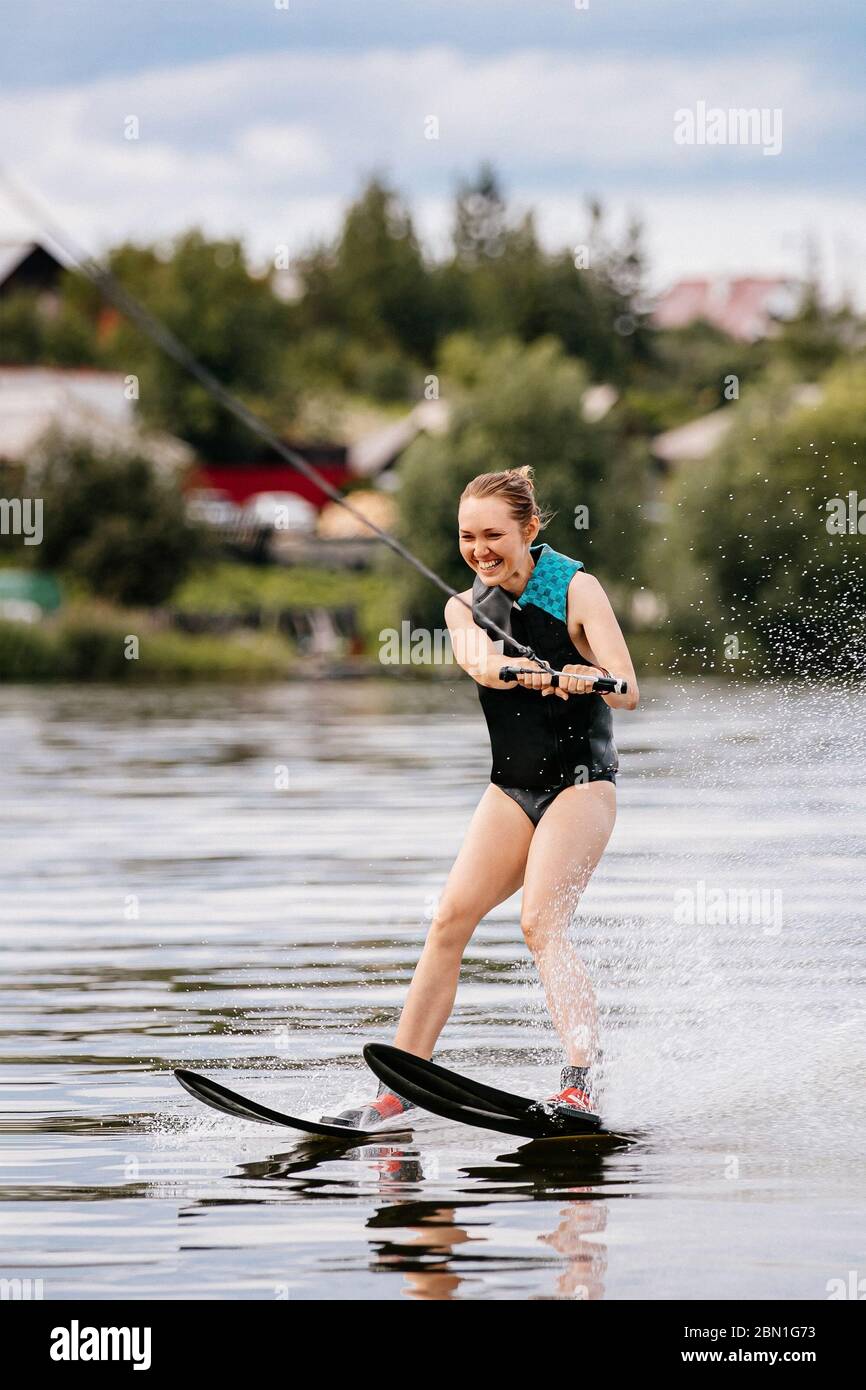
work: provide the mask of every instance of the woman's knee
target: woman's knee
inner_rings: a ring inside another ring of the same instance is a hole
[[[526,943],[530,951],[535,954],[544,947],[545,929],[544,916],[540,909],[524,904],[521,912],[520,925]]]
[[[534,957],[566,937],[570,916],[563,916],[551,910],[550,906],[544,907],[524,904],[521,912],[520,925],[526,944]]]
[[[436,907],[427,938],[428,943],[438,948],[461,954],[473,932],[478,920],[470,906],[455,899],[442,899]]]

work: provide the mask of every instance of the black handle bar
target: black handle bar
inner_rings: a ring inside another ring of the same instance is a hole
[[[627,680],[618,677],[601,675],[595,677],[589,676],[579,676],[575,673],[570,673],[554,670],[545,671],[530,667],[517,667],[505,666],[500,669],[499,678],[504,681],[515,680],[519,674],[547,674],[551,676],[551,686],[555,688],[560,684],[559,678],[566,679],[570,676],[590,682],[595,691],[605,693],[626,694],[628,691]]]

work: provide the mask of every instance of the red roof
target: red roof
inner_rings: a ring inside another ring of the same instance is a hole
[[[680,280],[658,299],[652,321],[658,328],[679,328],[703,319],[737,339],[751,341],[766,336],[778,319],[789,317],[796,309],[798,287],[794,281],[779,276]]]
[[[320,510],[330,499],[322,490],[291,466],[281,461],[256,465],[199,464],[188,480],[188,485],[223,490],[235,503],[242,504],[250,497],[261,492],[289,492],[309,500]],[[333,487],[341,490],[353,479],[345,464],[323,464],[311,459],[314,466]]]

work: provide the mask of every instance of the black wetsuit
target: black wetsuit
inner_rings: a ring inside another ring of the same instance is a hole
[[[599,694],[572,695],[566,700],[519,686],[501,689],[477,685],[490,736],[492,753],[491,781],[519,803],[535,825],[560,791],[575,784],[603,780],[615,782],[619,759],[613,738],[611,710]],[[496,622],[558,670],[569,664],[594,665],[573,644],[567,628],[567,591],[572,575],[584,566],[542,544],[529,548],[536,564],[524,593],[508,607],[506,591],[500,589],[498,597],[477,577],[473,589],[473,614],[482,627],[486,601],[490,616],[496,603]]]

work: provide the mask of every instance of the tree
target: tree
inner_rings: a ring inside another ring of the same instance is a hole
[[[459,182],[455,201],[453,241],[455,259],[463,268],[473,268],[501,255],[505,247],[506,225],[506,205],[495,171],[489,163],[483,163],[475,179]]]
[[[739,633],[742,645],[763,654],[769,669],[789,667],[821,673],[866,668],[866,570],[861,540],[866,531],[866,506],[859,510],[864,491],[862,445],[866,430],[866,365],[861,361],[839,363],[821,380],[823,398],[817,406],[798,404],[791,373],[776,372],[742,400],[732,430],[706,470],[682,477],[682,529],[702,574],[702,590],[697,594],[715,653],[721,657],[723,631]],[[852,514],[856,530],[847,529]]]
[[[0,340],[3,364],[30,365],[34,364],[71,367],[98,365],[99,355],[92,314],[83,309],[78,299],[77,288],[82,278],[69,271],[60,280],[56,298],[45,296],[37,290],[19,290],[0,302]]]
[[[805,286],[797,313],[782,325],[775,341],[776,353],[781,359],[790,363],[804,378],[811,380],[863,343],[863,327],[850,305],[845,303],[833,308],[825,304],[816,280],[810,280]]]
[[[736,378],[739,389],[745,390],[760,378],[770,359],[770,346],[766,340],[750,343],[737,340],[705,321],[697,321],[684,327],[659,331],[653,335],[650,358],[631,371],[629,385],[623,395],[622,409],[628,417],[630,431],[652,434],[671,429],[729,404],[730,392],[726,395],[731,379]]]
[[[585,561],[587,568],[613,580],[631,579],[640,563],[639,501],[644,491],[643,459],[623,446],[607,423],[589,425],[582,415],[582,396],[588,380],[582,365],[567,357],[555,339],[544,339],[528,347],[509,339],[490,346],[462,335],[443,346],[441,369],[453,415],[447,435],[418,439],[407,452],[401,470],[400,507],[403,538],[434,569],[458,588],[467,587],[472,579],[456,546],[456,519],[459,496],[468,481],[477,474],[530,464],[536,469],[541,500],[557,512],[544,536],[553,546]],[[406,612],[430,626],[441,626],[441,595],[407,570],[403,598]]]
[[[83,580],[96,594],[126,605],[153,605],[163,602],[206,551],[206,540],[185,518],[182,493],[176,480],[165,476],[142,454],[99,453],[85,440],[71,440],[54,433],[47,438],[20,494],[42,498],[43,536],[40,546],[21,546],[17,554],[42,569],[61,569]]]
[[[539,242],[532,211],[511,218],[496,176],[490,166],[484,164],[473,182],[459,185],[455,204],[452,260],[439,285],[443,309],[439,319],[452,330],[464,328],[491,338],[514,336],[527,343],[552,335],[558,337],[570,355],[581,357],[595,379],[622,383],[627,379],[633,364],[650,358],[650,340],[644,301],[645,261],[640,223],[632,220],[619,243],[608,236],[600,204],[589,203],[587,230],[581,246],[549,252]]]
[[[335,327],[361,343],[380,350],[397,349],[422,362],[430,362],[437,340],[436,308],[430,277],[416,237],[410,214],[395,192],[382,180],[374,177],[346,213],[342,229],[334,245],[318,247],[301,262],[299,273],[303,288],[301,323],[306,331]]]
[[[273,295],[268,280],[251,276],[238,241],[208,242],[200,232],[192,231],[177,240],[168,256],[159,256],[154,249],[124,245],[111,253],[110,268],[119,281],[163,323],[219,381],[279,428],[295,407],[296,398],[281,366],[289,341],[287,309]],[[229,459],[249,453],[254,440],[248,429],[222,408],[190,374],[132,324],[113,314],[103,317],[102,347],[105,364],[139,376],[141,418],[153,427],[169,430],[189,441],[200,454],[211,459]]]

